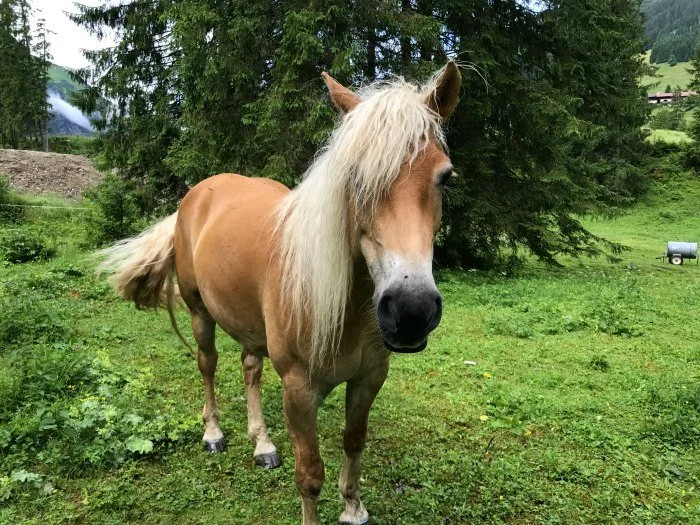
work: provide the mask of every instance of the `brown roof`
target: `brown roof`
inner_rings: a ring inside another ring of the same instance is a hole
[[[649,94],[649,98],[672,98],[677,96],[677,92],[659,92],[661,93]],[[697,95],[697,92],[691,91],[684,91],[680,92],[680,97],[687,97]]]

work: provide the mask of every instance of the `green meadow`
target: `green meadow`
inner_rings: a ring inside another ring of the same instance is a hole
[[[651,129],[649,135],[646,139],[648,143],[654,144],[658,143],[678,145],[686,144],[692,142],[692,138],[686,132],[673,130],[661,129]]]
[[[657,69],[654,76],[647,76],[643,78],[642,85],[647,87],[649,93],[663,92],[668,84],[674,89],[678,86],[685,90],[688,86],[691,80],[691,76],[688,70],[690,66],[690,62],[679,62],[672,66],[667,63],[653,64]],[[645,58],[648,62],[649,53],[648,51]]]
[[[363,499],[375,525],[499,523],[578,524],[607,523],[667,524],[700,523],[700,267],[693,261],[674,267],[657,259],[668,240],[700,240],[700,178],[669,169],[660,173],[647,197],[619,217],[585,219],[592,232],[628,246],[617,264],[603,259],[562,259],[560,268],[529,262],[517,271],[437,271],[445,307],[443,320],[424,353],[393,356],[391,373],[373,408],[362,476]],[[171,331],[165,312],[143,312],[117,299],[103,282],[97,280],[85,241],[85,209],[30,208],[23,221],[0,224],[0,308],[0,523],[297,524],[300,518],[291,445],[283,423],[280,380],[267,363],[263,386],[264,408],[272,438],[286,462],[271,472],[256,468],[246,430],[246,409],[238,345],[219,333],[218,397],[229,448],[223,455],[206,455],[201,446],[203,392],[196,364]],[[327,470],[320,506],[321,523],[335,523],[342,509],[336,486],[342,459],[343,386],[327,397],[319,421],[320,444]],[[186,329],[188,316],[181,311],[178,322]]]

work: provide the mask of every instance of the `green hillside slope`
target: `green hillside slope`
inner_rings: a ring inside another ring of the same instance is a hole
[[[641,84],[646,86],[649,93],[663,92],[668,85],[675,89],[677,85],[686,90],[691,80],[691,76],[688,70],[690,66],[690,62],[680,62],[672,66],[668,63],[654,64],[657,69],[656,77],[645,76]],[[649,52],[647,52],[646,59],[649,60]]]
[[[64,99],[68,99],[71,93],[81,90],[82,86],[72,78],[69,70],[60,66],[51,63],[49,70],[49,78],[48,89],[59,93]]]
[[[658,180],[654,182],[648,194],[624,215],[612,220],[587,220],[585,225],[597,235],[628,246],[632,250],[623,254],[623,258],[640,266],[654,263],[655,257],[665,252],[666,242],[670,240],[700,242],[700,213],[697,205],[700,200],[700,178],[690,173],[676,173],[674,166],[661,166]],[[667,130],[656,130],[669,133]]]

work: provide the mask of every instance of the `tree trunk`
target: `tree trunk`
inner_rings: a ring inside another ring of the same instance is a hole
[[[433,53],[429,46],[424,42],[419,42],[419,47],[420,59],[423,61],[432,61],[433,57]],[[426,15],[430,15],[430,9],[426,4],[425,0],[419,0],[417,4],[417,10],[419,14]]]
[[[49,152],[49,148],[48,125],[48,118],[45,118],[42,124],[42,133],[43,147],[43,151],[47,153]]]
[[[408,68],[410,66],[412,57],[412,47],[410,35],[402,35],[400,40],[401,46],[401,61],[404,68]],[[405,22],[406,26],[411,9],[411,0],[401,0],[402,12],[405,18],[404,24]]]
[[[376,32],[373,22],[369,28],[368,26],[367,41],[367,59],[365,72],[365,76],[370,80],[374,80],[376,76],[376,51],[377,39]]]

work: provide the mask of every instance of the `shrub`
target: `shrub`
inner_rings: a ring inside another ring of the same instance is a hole
[[[51,244],[41,235],[30,230],[18,229],[12,229],[4,232],[0,237],[0,256],[7,261],[15,264],[48,259],[52,258],[56,252],[56,248]]]
[[[149,376],[130,368],[115,367],[104,355],[84,352],[78,347],[63,343],[38,345],[15,348],[11,357],[12,374],[11,381],[0,381],[0,467],[5,472],[34,472],[37,467],[37,456],[41,457],[41,472],[46,482],[62,471],[74,471],[92,467],[115,466],[132,458],[164,452],[171,443],[193,438],[199,430],[200,422],[196,416],[180,417],[143,407],[141,401],[153,393]],[[23,486],[6,481],[4,499],[21,494]],[[0,477],[0,502],[3,498],[3,481]]]
[[[6,176],[0,174],[0,223],[5,222],[18,222],[22,220],[24,216],[24,209],[16,206],[21,201],[14,194],[11,188],[9,178]]]
[[[51,152],[66,154],[73,154],[87,156],[93,156],[96,152],[96,140],[94,137],[74,136],[56,136],[49,138],[49,147]]]
[[[649,121],[649,126],[653,129],[666,129],[670,130],[683,131],[686,129],[685,120],[685,112],[682,106],[675,102],[671,107],[664,107],[657,110],[651,117]]]
[[[134,188],[131,184],[115,174],[105,176],[98,186],[89,190],[85,194],[90,211],[87,217],[87,233],[88,243],[93,246],[100,246],[136,234],[143,224],[142,215],[137,204]]]

